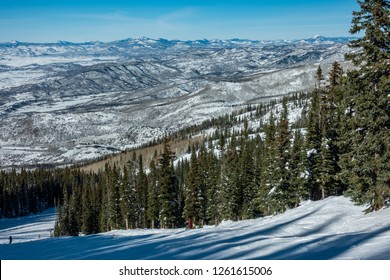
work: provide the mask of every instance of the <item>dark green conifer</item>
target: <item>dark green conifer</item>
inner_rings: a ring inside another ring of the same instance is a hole
[[[147,208],[148,186],[147,177],[144,171],[142,155],[139,155],[138,160],[138,170],[136,180],[136,189],[135,187],[136,193],[136,201],[137,223],[137,227],[142,228],[148,227],[147,226],[147,219],[146,214]]]
[[[123,170],[123,175],[121,179],[121,209],[123,222],[126,229],[133,229],[137,227],[136,200],[136,184],[137,176],[136,172],[137,168],[136,167],[136,163],[131,159],[125,166]]]
[[[256,203],[259,211],[262,215],[267,215],[272,214],[272,210],[270,206],[270,198],[272,194],[275,190],[278,181],[275,175],[275,171],[277,168],[276,153],[277,155],[276,144],[276,131],[275,118],[272,110],[268,122],[264,129],[265,131],[264,150],[261,162],[262,162],[263,166],[261,168],[261,175],[262,175],[256,199]]]
[[[163,228],[176,228],[180,217],[178,201],[178,180],[174,172],[173,164],[173,160],[175,156],[170,147],[168,137],[165,136],[163,144],[163,151],[159,159],[159,188],[160,192],[159,201],[161,206],[159,216],[160,226]]]
[[[317,68],[315,77],[316,79],[316,88],[321,88],[321,84],[324,79],[323,72],[321,67],[320,64]]]
[[[343,70],[339,62],[335,61],[332,65],[332,67],[329,73],[329,88],[332,89],[339,85],[340,85],[343,72]]]
[[[207,201],[207,207],[206,211],[207,221],[211,224],[217,225],[222,221],[222,217],[220,208],[222,204],[221,201],[222,200],[220,187],[221,183],[220,181],[221,177],[221,162],[222,160],[217,157],[214,153],[214,149],[212,147],[208,157],[208,164],[206,167],[209,171],[209,177],[206,183],[207,187],[206,189]]]
[[[274,171],[274,175],[277,179],[274,192],[271,194],[273,212],[284,212],[288,208],[292,208],[296,204],[293,186],[291,182],[292,178],[291,173],[291,132],[289,127],[288,114],[287,99],[284,97],[282,104],[282,110],[280,118],[277,124],[276,133],[276,158],[275,156],[276,164],[276,168]]]
[[[237,141],[235,133],[233,132],[230,143],[229,144],[224,158],[225,162],[223,164],[221,183],[222,201],[221,210],[223,219],[236,221],[241,218],[242,196],[242,189],[241,184],[239,181],[239,170],[238,165],[239,159],[237,151]]]
[[[308,197],[308,193],[307,189],[305,185],[305,170],[306,156],[306,151],[304,143],[304,138],[302,134],[300,129],[296,129],[294,133],[294,138],[293,145],[291,151],[291,160],[290,164],[291,180],[291,186],[294,191],[290,197],[290,202],[289,207],[298,207],[300,200],[306,200]]]
[[[154,160],[151,160],[149,168],[150,170],[148,182],[148,197],[147,218],[150,223],[150,228],[154,228],[158,226],[159,214],[160,210],[159,197],[158,176],[156,165]]]
[[[210,164],[210,154],[207,149],[204,141],[200,146],[199,151],[199,155],[198,160],[200,177],[199,178],[199,188],[197,196],[198,197],[199,213],[199,221],[198,226],[202,226],[206,223],[207,219],[207,208],[209,203],[207,195],[208,190],[212,183],[212,178],[213,174]]]
[[[92,205],[93,205],[92,198],[91,189],[89,185],[85,182],[85,183],[83,187],[82,202],[81,207],[82,205],[82,232],[87,235],[92,234],[94,230],[93,219],[94,213]]]
[[[307,176],[307,185],[309,192],[311,200],[318,200],[323,199],[325,195],[323,187],[321,184],[321,180],[322,154],[321,156],[322,139],[321,118],[319,113],[320,111],[320,99],[318,90],[314,90],[312,94],[311,102],[309,111],[307,133],[306,137],[307,159],[307,164],[306,168]]]
[[[200,211],[200,203],[198,195],[200,191],[200,183],[201,177],[200,170],[194,144],[192,145],[191,152],[190,167],[187,178],[185,192],[185,201],[184,212],[183,214],[187,223],[188,227],[191,228],[195,225],[201,224],[200,223],[201,216]]]
[[[389,0],[367,0],[358,2],[360,6],[360,10],[353,13],[353,18],[351,30],[351,34],[363,33],[361,37],[351,42],[350,46],[355,51],[346,56],[359,68],[349,72],[343,101],[344,114],[342,121],[343,125],[342,130],[344,141],[349,147],[343,151],[341,160],[344,174],[350,186],[349,193],[357,202],[370,205],[368,211],[378,210],[390,200],[390,117],[390,44],[390,23]]]
[[[109,200],[109,227],[111,230],[114,229],[119,229],[122,221],[121,213],[120,200],[121,196],[120,195],[120,172],[114,163],[114,166],[108,170],[108,174],[107,175],[109,179],[108,178]]]
[[[257,217],[258,213],[255,203],[255,198],[257,194],[256,176],[255,172],[254,155],[253,143],[249,138],[249,132],[248,121],[246,118],[244,121],[244,129],[241,134],[240,156],[239,165],[239,177],[240,185],[242,189],[242,211],[241,218],[244,219],[253,218]]]

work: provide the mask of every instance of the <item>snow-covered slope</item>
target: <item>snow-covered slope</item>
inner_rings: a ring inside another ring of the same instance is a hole
[[[331,197],[325,200],[316,202],[304,202],[300,207],[275,216],[237,222],[226,221],[217,226],[191,230],[179,229],[166,230],[158,229],[120,230],[95,235],[75,237],[49,238],[50,230],[54,225],[52,212],[24,218],[0,220],[0,259],[191,259],[354,259],[390,259],[390,208],[364,215],[364,207],[358,207],[345,197]],[[7,244],[9,235],[13,235],[13,244]]]

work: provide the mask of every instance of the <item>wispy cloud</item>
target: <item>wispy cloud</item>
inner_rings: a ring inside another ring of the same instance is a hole
[[[129,16],[122,13],[116,12],[112,12],[108,13],[71,13],[63,14],[64,17],[82,20],[86,20],[107,21],[114,22],[119,21],[117,22],[124,21],[139,21],[143,20],[142,18],[134,17]]]
[[[198,11],[197,8],[191,7],[183,7],[185,8],[178,9],[168,13],[164,14],[159,17],[161,21],[162,20],[169,21],[173,21],[187,19],[192,18],[196,15]]]

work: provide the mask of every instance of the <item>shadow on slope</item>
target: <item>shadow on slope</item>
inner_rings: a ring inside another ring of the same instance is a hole
[[[0,245],[0,259],[64,259],[121,260],[144,259],[156,260],[221,259],[282,259],[293,260],[360,259],[390,259],[390,245],[384,246],[390,238],[390,225],[362,231],[346,231],[342,228],[338,231],[338,226],[345,222],[345,215],[341,213],[325,216],[323,212],[317,213],[320,209],[316,208],[307,213],[290,212],[289,216],[255,220],[236,223],[226,223],[216,227],[193,230],[151,230],[119,231],[117,235],[100,234],[82,237],[71,237],[53,238],[31,242],[8,245]]]

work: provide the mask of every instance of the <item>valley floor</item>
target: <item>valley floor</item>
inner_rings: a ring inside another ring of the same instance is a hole
[[[313,202],[309,201],[303,203],[300,207],[290,210],[283,214],[258,219],[235,222],[227,221],[215,226],[192,230],[178,229],[167,230],[159,229],[120,230],[94,235],[75,237],[49,238],[54,225],[55,215],[53,210],[37,215],[14,219],[0,219],[0,259],[5,260],[24,259],[41,259],[45,260],[56,259],[74,260],[81,259],[103,260],[150,259],[159,260],[186,259],[212,259],[216,260],[239,259],[298,259],[302,260],[321,259],[390,259],[390,208],[364,215],[364,207],[355,206],[350,200],[344,197],[331,197],[322,201]],[[13,238],[12,244],[8,244],[10,234]]]

